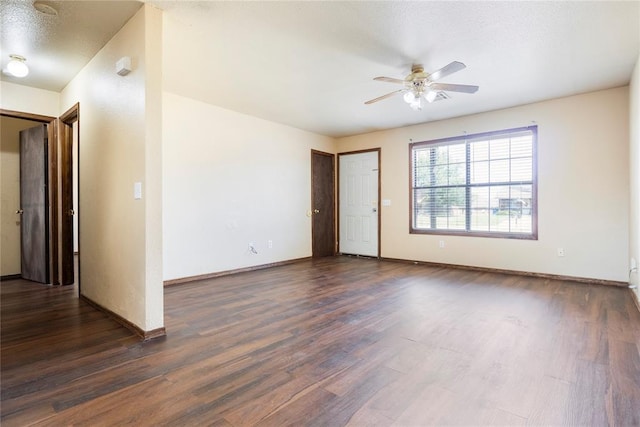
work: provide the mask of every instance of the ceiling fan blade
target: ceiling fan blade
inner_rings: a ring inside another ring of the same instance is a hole
[[[432,89],[437,90],[468,93],[472,94],[476,92],[479,88],[478,86],[472,85],[453,84],[441,83],[433,83],[428,86]]]
[[[429,80],[434,81],[438,80],[446,76],[466,68],[465,64],[457,61],[454,61],[442,68],[434,72],[429,75]]]
[[[370,100],[364,103],[368,105],[379,101],[390,97],[396,94],[404,91],[404,89],[401,89],[397,90],[387,94],[381,96]]]
[[[405,80],[387,77],[376,77],[372,80],[388,82],[393,83],[404,84],[405,82]]]

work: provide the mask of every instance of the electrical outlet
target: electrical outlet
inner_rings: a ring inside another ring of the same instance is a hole
[[[564,249],[560,247],[558,248],[557,249],[557,256],[560,257],[564,257],[565,255]]]
[[[268,248],[271,249],[273,248],[273,242],[272,240],[268,240]]]
[[[439,248],[443,249],[444,247],[445,249],[445,242],[444,240],[440,240],[439,243]]]

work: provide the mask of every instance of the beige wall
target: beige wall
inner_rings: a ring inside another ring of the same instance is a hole
[[[164,326],[163,252],[163,237],[162,168],[162,148],[164,137],[162,132],[163,108],[162,78],[163,74],[163,15],[161,10],[149,5],[145,5],[145,31],[144,35],[146,72],[145,87],[145,141],[144,150],[145,172],[143,179],[143,190],[145,199],[145,260],[144,264],[145,278],[145,317],[146,331]]]
[[[60,116],[60,94],[56,92],[14,84],[8,82],[0,81],[0,108],[9,110],[55,117]]]
[[[6,154],[13,151],[17,146],[10,148],[5,147],[5,143],[11,144],[10,140],[5,140],[9,135],[13,135],[13,130],[5,129],[5,118],[3,118],[2,143],[2,218],[0,222],[2,238],[0,249],[2,261],[0,275],[20,274],[20,256],[19,225],[16,226],[14,200],[19,200],[19,186],[14,186],[13,181],[6,181],[5,176],[10,180],[17,176],[19,181],[19,155]],[[8,110],[41,115],[55,117],[59,116],[60,106],[60,94],[56,92],[0,81],[0,108]],[[31,124],[30,127],[38,123],[26,122]]]
[[[80,206],[81,290],[84,295],[147,331],[163,327],[162,255],[161,226],[162,211],[161,198],[162,193],[160,173],[161,167],[161,50],[160,46],[162,17],[160,11],[146,4],[102,49],[61,93],[61,110],[65,111],[75,103],[80,102],[80,138],[79,145],[80,191],[79,200]],[[131,56],[134,70],[125,77],[115,74],[115,62],[123,56]],[[142,182],[143,196],[141,200],[133,200],[134,182]]]
[[[635,290],[635,294],[640,304],[640,273],[638,270],[640,267],[640,56],[634,69],[630,86],[630,141],[629,145],[630,149],[629,157],[630,175],[630,220],[629,241],[630,263],[635,262],[636,271],[630,271],[629,280],[631,284],[636,286]],[[630,270],[634,266],[630,265]]]
[[[629,188],[628,134],[629,130],[628,87],[618,88],[470,116],[339,139],[338,152],[344,152],[381,146],[381,198],[391,200],[391,206],[381,207],[381,248],[383,257],[436,262],[619,281],[627,281],[628,252],[629,208],[628,196]],[[409,198],[408,145],[410,140],[420,141],[531,125],[533,121],[538,124],[539,239],[535,241],[487,238],[409,234]],[[561,258],[555,253],[558,247],[564,248],[565,256]],[[445,240],[445,249],[438,248],[438,240]],[[426,108],[438,108],[435,103]]]
[[[333,139],[235,112],[195,100],[190,94],[180,92],[184,78],[195,79],[193,83],[200,87],[222,83],[213,76],[186,75],[182,66],[185,44],[193,35],[189,26],[172,19],[167,13],[164,20],[163,83],[163,201],[164,279],[169,280],[311,256],[311,220],[306,214],[311,204],[311,149],[334,153],[335,147]],[[250,242],[255,244],[258,254],[252,254],[247,250]],[[267,247],[270,239],[273,247]]]
[[[39,125],[39,123],[26,120],[4,117],[0,117],[0,203],[0,276],[21,274],[20,235],[20,217],[14,213],[20,206],[20,152],[19,131]]]
[[[311,205],[311,149],[329,152],[335,151],[333,139],[227,110],[168,92],[164,96],[163,145],[164,233],[164,279],[168,280],[311,256],[311,220],[306,214]],[[252,254],[247,250],[249,241],[255,243],[258,254]],[[268,248],[268,240],[272,240],[274,247]]]

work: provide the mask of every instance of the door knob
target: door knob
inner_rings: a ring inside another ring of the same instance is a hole
[[[316,214],[320,212],[320,210],[316,209],[314,209],[314,213],[316,213]]]
[[[70,215],[68,216],[73,216],[75,215],[75,211],[73,209],[69,209],[68,214]]]
[[[377,208],[372,208],[372,212],[375,213],[377,212]]]
[[[16,210],[15,213],[21,215],[25,212],[21,209],[18,210]]]

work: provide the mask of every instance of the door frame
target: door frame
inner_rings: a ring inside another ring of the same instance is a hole
[[[339,239],[340,233],[340,199],[339,195],[340,189],[340,158],[341,156],[365,153],[373,152],[377,152],[378,162],[377,204],[377,212],[378,214],[377,219],[377,258],[381,258],[381,224],[382,220],[381,201],[381,177],[382,173],[381,166],[381,149],[379,146],[378,148],[366,149],[347,152],[338,153],[337,181],[338,181],[337,187],[338,191],[337,202],[337,215],[336,219],[337,227],[336,225],[338,240],[337,238],[338,246],[338,253],[340,253],[340,243]]]
[[[311,152],[311,207],[307,214],[311,219],[311,225],[312,253],[312,257],[314,257],[313,248],[313,244],[315,233],[316,233],[314,229],[313,209],[315,185],[314,174],[314,155],[319,155],[321,156],[330,157],[332,161],[332,174],[331,178],[332,186],[332,199],[331,208],[333,217],[332,226],[333,238],[332,255],[335,256],[337,249],[337,241],[336,226],[337,222],[336,215],[336,158],[335,154],[312,149]]]
[[[74,132],[73,125],[77,122],[77,132],[78,158],[80,147],[80,104],[76,103],[59,117],[60,123],[59,129],[60,141],[60,225],[61,230],[60,239],[61,252],[60,256],[61,266],[60,283],[65,286],[77,282],[80,291],[80,283],[79,278],[69,281],[69,277],[73,279],[75,274],[74,261],[74,236],[73,215],[69,221],[68,211],[73,208],[74,185],[73,180],[73,144]],[[77,179],[77,190],[79,194],[80,177],[78,172]],[[78,217],[78,235],[80,227],[79,209],[75,213]],[[78,261],[78,276],[80,269],[80,255]],[[80,253],[80,242],[78,238],[78,253]],[[79,157],[77,161],[79,173]],[[78,193],[78,204],[80,198]]]
[[[48,136],[48,166],[47,171],[49,184],[48,191],[49,204],[47,207],[47,212],[49,224],[49,234],[48,238],[49,244],[49,278],[48,283],[54,285],[59,285],[59,250],[58,245],[59,241],[58,237],[59,230],[58,199],[58,131],[57,118],[55,117],[3,109],[0,109],[0,116],[22,119],[47,124]]]

